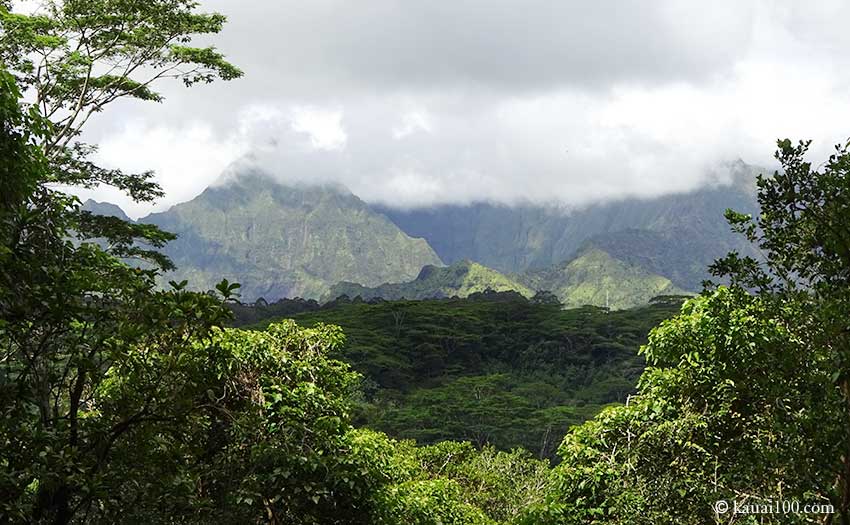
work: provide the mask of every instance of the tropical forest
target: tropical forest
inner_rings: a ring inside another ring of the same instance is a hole
[[[846,32],[850,9],[838,2],[527,2],[127,0],[0,0],[0,524],[519,525],[850,524],[850,62]]]

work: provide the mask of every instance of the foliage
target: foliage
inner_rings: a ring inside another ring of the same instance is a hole
[[[0,219],[0,349],[0,514],[5,523],[374,523],[491,522],[485,511],[466,501],[463,480],[428,472],[416,463],[416,447],[401,445],[376,432],[351,428],[349,403],[359,379],[346,365],[329,357],[343,341],[339,328],[318,324],[305,330],[288,321],[259,332],[220,328],[231,315],[222,303],[234,299],[240,285],[223,280],[215,286],[219,294],[187,292],[188,281],[171,281],[169,290],[157,287],[160,273],[174,266],[157,250],[174,237],[150,225],[131,223],[114,214],[103,217],[82,209],[78,200],[54,190],[56,182],[86,187],[108,183],[143,201],[161,194],[148,173],[133,176],[99,168],[85,158],[94,148],[70,142],[93,112],[123,95],[156,101],[159,97],[142,81],[100,73],[103,61],[116,68],[142,60],[129,70],[170,71],[181,64],[195,64],[181,75],[187,84],[238,74],[213,51],[187,48],[188,33],[217,31],[223,19],[217,15],[194,15],[194,2],[45,2],[38,16],[13,15],[2,2],[2,55],[26,88],[36,93],[37,105],[23,105],[13,74],[0,70],[0,111],[3,121],[0,149],[4,191]],[[516,466],[512,473],[537,470],[519,466],[529,458],[522,456],[503,463]],[[142,261],[138,266],[127,265],[127,258]],[[491,489],[478,488],[479,499]]]
[[[512,523],[528,506],[542,500],[548,481],[548,462],[533,459],[528,452],[517,450],[509,452],[498,451],[491,447],[477,449],[469,443],[447,442],[421,447],[410,441],[394,442],[393,466],[403,475],[376,493],[376,506],[375,523],[398,524],[406,523],[429,524],[437,523],[476,524]]]
[[[215,49],[191,47],[192,35],[218,33],[225,18],[198,12],[192,0],[44,0],[35,14],[15,14],[6,0],[0,2],[0,170],[4,191],[0,204],[0,474],[0,515],[5,523],[422,523],[728,523],[712,506],[715,501],[831,503],[837,512],[825,521],[850,523],[850,238],[850,152],[843,146],[817,171],[804,159],[809,143],[778,142],[782,172],[758,180],[759,218],[728,210],[728,221],[765,254],[763,260],[732,253],[711,267],[732,286],[710,288],[652,331],[639,357],[634,352],[650,326],[668,317],[677,302],[671,282],[654,280],[641,294],[666,294],[643,308],[619,312],[590,307],[565,310],[549,295],[539,294],[530,301],[515,292],[479,291],[481,282],[465,283],[470,299],[363,303],[342,298],[321,308],[312,303],[233,308],[244,319],[295,312],[299,322],[263,323],[264,331],[223,328],[240,285],[223,279],[208,293],[189,292],[186,279],[158,287],[173,262],[158,250],[175,237],[157,227],[84,211],[76,199],[55,190],[57,183],[86,188],[107,183],[142,201],[162,195],[149,173],[131,174],[101,168],[89,160],[94,147],[74,142],[91,116],[121,97],[160,102],[154,81],[174,76],[188,85],[241,75]],[[352,198],[331,192],[317,196],[334,211],[343,199],[360,219],[386,233],[376,253],[389,253],[400,244],[419,247],[418,256],[437,257]],[[732,516],[737,523],[808,522],[810,515]],[[577,269],[592,273],[610,264],[611,254],[591,249]],[[548,470],[553,444],[569,427],[622,400],[569,432],[560,446],[561,463]],[[351,425],[355,422],[431,444],[423,447]],[[355,234],[330,242],[358,246]],[[569,293],[597,297],[602,288]],[[311,282],[317,291],[327,284],[326,276]],[[402,256],[399,268],[419,266]],[[35,102],[24,104],[19,85]],[[490,275],[470,266],[474,278]]]
[[[803,344],[771,310],[772,306],[737,289],[721,288],[709,296],[687,302],[680,316],[664,322],[652,332],[645,350],[649,366],[639,382],[639,395],[632,397],[627,405],[607,409],[594,420],[569,432],[559,451],[564,461],[555,469],[555,490],[549,497],[549,506],[532,515],[535,523],[708,523],[729,518],[715,514],[713,503],[719,500],[761,502],[779,499],[826,503],[826,491],[835,476],[827,459],[837,452],[835,435],[827,430],[842,422],[837,395],[823,366],[826,355],[814,356],[802,352]]]
[[[471,441],[480,446],[491,444],[505,450],[520,446],[542,457],[553,457],[558,443],[568,428],[593,416],[607,403],[622,401],[631,393],[644,364],[636,352],[651,327],[678,310],[678,302],[610,313],[591,307],[563,311],[558,304],[537,304],[515,294],[506,293],[451,300],[362,302],[340,301],[291,316],[306,327],[321,323],[340,325],[348,337],[338,356],[365,376],[354,422],[384,431],[395,437],[414,439],[425,444],[449,440]],[[264,328],[264,322],[253,327]]]
[[[144,87],[129,78],[137,70],[155,71],[178,64],[204,66],[182,76],[189,81],[234,77],[239,72],[212,54],[201,61],[168,58],[174,39],[186,44],[192,32],[215,32],[223,17],[192,14],[195,7],[191,2],[43,2],[32,16],[11,12],[9,2],[0,3],[0,82],[3,118],[2,142],[4,196],[0,213],[0,367],[0,442],[4,451],[15,451],[0,459],[0,513],[13,521],[66,523],[88,515],[108,512],[126,496],[141,495],[138,487],[127,495],[114,488],[134,471],[141,476],[147,471],[125,463],[121,449],[150,454],[151,470],[174,459],[157,453],[157,436],[167,440],[167,433],[148,434],[150,428],[182,424],[195,415],[197,393],[186,351],[228,317],[219,299],[211,295],[153,289],[155,276],[171,262],[155,250],[174,237],[148,225],[129,224],[113,217],[100,217],[81,211],[78,200],[55,190],[57,184],[87,187],[107,183],[142,201],[162,194],[148,174],[130,175],[98,167],[86,158],[94,148],[72,142],[90,116],[118,98],[149,93]],[[139,258],[146,269],[130,268],[118,258]],[[17,84],[24,88],[31,103],[24,103]]]
[[[35,144],[46,132],[46,124],[37,113],[24,111],[19,104],[21,94],[11,74],[0,69],[0,133],[0,158],[5,159],[0,165],[0,180],[5,184],[0,203],[5,218],[6,213],[34,190],[40,175],[45,170],[45,162]]]
[[[296,314],[307,311],[318,310],[321,306],[314,300],[305,300],[300,298],[290,299],[283,299],[270,303],[262,297],[252,303],[248,303],[234,302],[227,305],[234,315],[234,326],[241,326],[258,323],[265,319],[290,317]]]
[[[192,37],[199,34],[219,33],[226,19],[218,13],[198,13],[193,0],[134,0],[118,2],[110,0],[41,0],[33,6],[31,14],[14,13],[0,4],[0,62],[13,72],[22,88],[33,91],[35,108],[53,123],[54,132],[43,139],[43,150],[50,159],[64,158],[80,171],[66,175],[82,186],[92,183],[93,165],[79,160],[86,156],[83,150],[73,151],[73,142],[89,119],[110,103],[123,98],[133,98],[145,101],[162,101],[162,96],[151,88],[162,78],[176,78],[188,86],[201,82],[208,83],[218,78],[228,80],[241,76],[241,72],[212,47],[191,47]],[[100,182],[131,188],[130,180],[114,172],[102,170]]]
[[[492,523],[481,510],[463,502],[462,488],[454,480],[436,479],[410,481],[391,487],[383,496],[381,503],[381,510],[377,517],[376,523],[390,523],[394,524],[409,523],[417,525],[444,524],[449,525],[487,525]]]
[[[541,501],[545,493],[549,476],[549,466],[548,461],[534,459],[529,452],[519,449],[508,451],[499,451],[490,445],[477,450],[471,443],[445,441],[434,445],[415,447],[409,442],[401,442],[398,449],[412,457],[414,462],[410,470],[412,479],[426,480],[443,477],[455,481],[462,489],[464,502],[483,510],[489,519],[499,522],[511,522],[521,515],[527,508]]]
[[[188,386],[181,383],[173,362],[194,337],[200,337],[226,317],[220,300],[204,294],[153,292],[154,269],[141,270],[128,267],[93,243],[79,241],[95,235],[111,239],[115,255],[144,257],[152,264],[168,264],[155,253],[133,244],[139,237],[156,246],[167,238],[162,232],[106,221],[93,221],[78,210],[76,200],[49,189],[51,168],[39,144],[51,128],[33,109],[4,129],[3,143],[12,143],[19,153],[4,159],[10,186],[21,190],[8,196],[0,213],[1,266],[0,271],[0,345],[3,349],[0,376],[0,441],[3,449],[16,451],[2,459],[2,513],[15,520],[50,520],[64,524],[102,495],[106,479],[115,474],[116,448],[150,421],[186,418],[183,404]],[[19,103],[14,85],[4,71],[3,108]]]
[[[732,283],[755,291],[762,300],[771,302],[775,312],[788,312],[785,321],[793,326],[794,333],[806,343],[802,350],[810,360],[820,363],[823,355],[823,370],[830,376],[841,399],[834,415],[842,425],[835,427],[824,425],[823,433],[838,432],[836,438],[843,448],[822,459],[821,468],[836,475],[834,486],[827,493],[843,522],[850,522],[850,426],[843,422],[850,417],[850,278],[850,230],[847,225],[850,214],[850,151],[847,146],[836,146],[836,152],[815,170],[805,158],[810,142],[793,143],[786,139],[779,141],[776,157],[783,167],[771,177],[759,177],[757,183],[761,214],[756,218],[728,209],[726,216],[733,228],[757,246],[763,255],[762,260],[733,253],[712,265],[714,275],[730,278]]]
[[[803,159],[809,144],[782,140],[776,155],[784,170],[758,180],[759,218],[728,210],[726,215],[733,228],[759,247],[762,259],[731,253],[711,266],[714,275],[730,278],[731,288],[709,286],[703,296],[686,303],[679,316],[654,329],[644,351],[649,366],[640,379],[638,393],[627,405],[605,410],[595,419],[569,432],[559,451],[564,461],[556,468],[548,501],[525,516],[527,523],[811,523],[847,523],[850,518],[850,451],[847,373],[850,252],[846,224],[850,209],[848,174],[850,155],[842,146],[817,172]],[[720,514],[712,505],[722,499],[733,505],[784,502],[830,504],[835,514]]]
[[[347,399],[357,377],[345,365],[326,356],[343,338],[337,327],[321,326],[306,330],[286,321],[263,332],[251,332],[234,329],[214,330],[209,341],[200,341],[194,346],[203,380],[198,382],[200,406],[195,422],[185,428],[168,428],[170,432],[183,438],[176,443],[159,443],[171,455],[183,456],[184,465],[159,472],[152,472],[141,501],[154,501],[154,508],[134,507],[134,521],[145,522],[152,516],[162,516],[164,522],[176,519],[199,523],[237,523],[265,521],[273,523],[370,523],[372,492],[392,479],[392,442],[372,432],[353,430],[349,423]],[[156,499],[151,497],[161,480],[176,477]],[[149,465],[153,455],[142,450],[135,458]],[[125,509],[121,519],[129,518]]]

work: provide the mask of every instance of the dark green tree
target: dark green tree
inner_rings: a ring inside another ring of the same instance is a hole
[[[184,291],[176,282],[172,291],[158,291],[155,277],[172,263],[156,250],[174,237],[149,225],[130,224],[111,217],[98,217],[81,211],[78,200],[55,189],[59,184],[88,188],[107,183],[142,202],[162,195],[149,173],[129,174],[100,168],[87,158],[95,148],[75,142],[89,118],[119,98],[162,99],[150,88],[157,79],[174,76],[187,83],[234,78],[241,73],[211,48],[191,48],[192,35],[218,32],[225,19],[220,15],[195,13],[195,2],[179,1],[43,1],[29,14],[12,13],[11,2],[0,2],[0,109],[3,117],[0,183],[4,189],[0,219],[0,446],[5,451],[0,465],[0,514],[13,521],[69,523],[141,497],[143,486],[131,491],[115,490],[114,480],[133,479],[131,469],[115,451],[127,448],[151,453],[151,472],[169,461],[156,453],[156,440],[144,440],[153,426],[179,428],[197,407],[199,384],[187,379],[185,351],[228,318],[220,297]],[[225,299],[235,291],[235,285],[221,284]],[[141,268],[128,266],[121,259],[137,259]]]
[[[758,246],[763,256],[762,260],[731,254],[711,267],[713,275],[730,278],[733,284],[752,290],[763,300],[772,302],[774,312],[793,314],[786,320],[806,343],[804,351],[813,361],[825,356],[829,375],[842,402],[839,408],[843,420],[850,418],[850,153],[847,146],[836,146],[836,152],[816,169],[805,159],[810,142],[793,143],[787,139],[778,142],[776,157],[783,167],[771,177],[758,177],[758,199],[761,211],[757,219],[728,209],[727,218],[735,229]],[[835,482],[829,497],[838,510],[839,523],[850,524],[850,425],[840,426],[842,449],[830,457],[819,458],[818,467],[834,474]]]
[[[564,461],[555,469],[552,492],[547,503],[529,514],[528,523],[808,523],[850,523],[848,481],[850,474],[850,399],[848,387],[850,328],[850,152],[843,146],[817,170],[804,158],[809,144],[782,140],[776,155],[783,169],[758,180],[759,218],[726,211],[730,224],[760,248],[762,260],[731,253],[711,266],[713,274],[730,279],[730,288],[709,284],[703,296],[685,303],[681,315],[656,327],[643,351],[649,365],[640,380],[637,394],[624,406],[612,408],[568,434],[559,452]],[[831,505],[835,513],[734,516],[717,512],[713,505],[717,500],[765,504],[781,500]]]
[[[714,512],[716,501],[762,504],[780,500],[830,504],[836,464],[829,459],[841,450],[840,428],[847,423],[840,410],[840,400],[826,370],[829,361],[824,352],[814,356],[805,352],[805,342],[773,310],[774,304],[751,296],[739,288],[721,288],[706,296],[686,302],[681,315],[655,328],[644,351],[648,366],[640,380],[638,394],[623,405],[607,409],[593,420],[570,431],[559,449],[563,462],[554,470],[553,487],[548,503],[530,515],[528,523],[606,523],[627,524],[680,523],[684,524],[733,523],[806,523],[817,515],[736,516]]]
[[[219,298],[181,291],[165,292],[155,290],[155,275],[169,262],[153,250],[136,245],[139,240],[157,248],[170,237],[155,229],[112,220],[98,221],[79,211],[77,200],[51,189],[53,166],[43,154],[42,142],[52,128],[34,109],[22,110],[13,78],[5,70],[0,75],[3,118],[3,186],[13,189],[4,198],[0,212],[0,425],[0,446],[5,451],[0,462],[0,513],[13,521],[67,523],[92,509],[92,504],[104,497],[109,477],[117,477],[115,450],[146,424],[174,424],[186,415],[183,399],[192,399],[191,386],[186,384],[174,362],[184,347],[227,318]],[[151,268],[144,270],[123,264],[116,256],[142,258]],[[92,237],[107,239],[112,253],[87,240]]]

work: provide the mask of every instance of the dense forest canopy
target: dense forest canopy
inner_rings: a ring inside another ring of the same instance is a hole
[[[475,294],[467,299],[362,302],[341,299],[313,309],[308,302],[286,301],[246,309],[237,307],[237,316],[249,319],[263,311],[269,318],[250,327],[262,329],[277,317],[271,312],[301,303],[306,311],[282,313],[306,327],[329,323],[342,327],[347,339],[335,356],[364,376],[356,402],[355,423],[386,432],[393,437],[414,439],[427,444],[448,440],[469,441],[478,446],[493,445],[506,451],[519,446],[541,457],[557,460],[555,452],[567,429],[592,417],[608,403],[623,402],[633,391],[645,363],[638,351],[650,329],[664,319],[674,315],[685,298],[659,298],[654,305],[614,312],[593,306],[566,310],[556,301],[529,300],[513,292]]]
[[[844,146],[816,168],[806,159],[808,144],[780,140],[776,156],[783,170],[758,178],[759,216],[727,211],[730,226],[761,251],[761,259],[733,252],[710,267],[727,285],[707,284],[703,293],[679,306],[669,298],[642,309],[608,313],[595,308],[563,310],[551,297],[486,294],[466,300],[334,304],[324,309],[308,302],[281,314],[298,319],[263,321],[236,305],[239,285],[223,279],[210,293],[188,291],[186,281],[159,288],[157,278],[174,265],[158,250],[174,236],[154,226],[83,212],[80,201],[57,188],[110,185],[141,201],[162,195],[149,173],[131,174],[101,167],[91,160],[94,146],[78,142],[88,120],[122,98],[159,102],[156,82],[175,78],[187,84],[235,79],[242,73],[212,47],[193,47],[192,36],[218,34],[225,21],[222,15],[201,13],[191,0],[44,0],[36,14],[20,14],[0,0],[0,160],[0,523],[559,524],[850,523],[850,151]],[[753,514],[729,512],[747,504],[772,507],[777,502],[798,502],[805,511]],[[536,425],[552,425],[551,440],[566,432],[553,463]],[[234,312],[263,326],[231,328]]]

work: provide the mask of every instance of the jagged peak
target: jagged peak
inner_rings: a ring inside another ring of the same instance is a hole
[[[267,188],[281,187],[302,190],[325,190],[347,195],[353,195],[350,189],[340,182],[324,180],[308,180],[270,171],[251,162],[245,161],[236,161],[226,168],[216,180],[207,189],[240,186]]]

